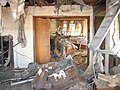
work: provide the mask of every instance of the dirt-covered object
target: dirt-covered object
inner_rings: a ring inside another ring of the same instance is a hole
[[[109,83],[107,84],[111,87],[120,86],[120,74],[110,75],[106,75],[99,73],[98,75],[98,79],[102,80]]]
[[[81,75],[83,72],[83,70],[82,70],[78,67],[77,66],[74,62],[72,58],[68,57],[67,56],[66,60],[63,60],[57,63],[56,64],[58,65],[50,69],[49,67],[49,69],[41,68],[34,79],[32,83],[34,89],[36,90],[40,89],[38,90],[44,90],[42,89],[47,90],[66,90],[72,86],[81,82],[84,83],[85,86],[87,83],[87,82],[84,77],[81,76]]]
[[[120,73],[120,63],[118,66],[114,66],[114,67],[110,69],[111,74],[116,74]]]
[[[25,71],[20,73],[22,79],[25,79],[32,76],[35,76],[39,68],[39,65],[35,63],[30,63],[27,68],[28,69],[23,70]]]
[[[88,83],[84,82],[79,82],[79,83],[72,86],[67,90],[94,90],[92,88]]]

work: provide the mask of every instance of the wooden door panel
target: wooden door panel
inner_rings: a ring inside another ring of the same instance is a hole
[[[50,61],[50,23],[49,19],[44,19],[36,18],[35,21],[35,57],[37,62],[41,64],[46,63]]]

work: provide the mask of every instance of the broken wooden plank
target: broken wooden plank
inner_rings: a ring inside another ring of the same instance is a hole
[[[113,23],[115,19],[118,15],[120,12],[120,6],[118,2],[117,4],[113,6],[110,8],[109,9],[106,13],[105,17],[102,22],[98,30],[93,39],[89,44],[88,47],[93,50],[95,50],[99,49],[99,48],[106,36],[110,29],[111,24]]]
[[[104,50],[98,49],[97,52],[104,54],[105,54],[118,55],[116,56],[120,57],[118,53],[120,52],[120,40],[119,43],[114,46],[111,50]]]
[[[98,79],[108,82],[110,87],[120,86],[120,74],[112,75],[99,74],[101,73],[98,74]]]

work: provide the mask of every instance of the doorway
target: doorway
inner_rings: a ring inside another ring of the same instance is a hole
[[[35,37],[34,42],[35,40],[35,60],[41,64],[42,63],[46,63],[50,61],[57,61],[61,60],[62,55],[63,53],[63,49],[60,51],[62,47],[60,45],[57,49],[59,49],[56,53],[56,44],[55,40],[58,34],[58,37],[60,40],[57,41],[60,41],[64,37],[64,39],[66,39],[74,44],[74,45],[78,47],[74,50],[70,47],[65,48],[66,57],[68,54],[73,55],[75,51],[80,52],[79,55],[76,55],[72,58],[77,61],[75,62],[78,64],[82,64],[83,66],[88,65],[89,51],[87,47],[87,45],[89,42],[89,22],[90,18],[89,16],[85,17],[71,16],[57,17],[53,17],[42,16],[38,17],[34,17],[34,26],[35,34],[34,32]],[[58,46],[58,42],[57,43]],[[60,38],[61,36],[61,39]]]

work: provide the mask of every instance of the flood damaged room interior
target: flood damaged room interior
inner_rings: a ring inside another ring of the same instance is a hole
[[[120,90],[120,0],[0,0],[0,90]]]

